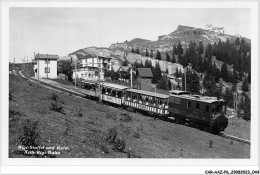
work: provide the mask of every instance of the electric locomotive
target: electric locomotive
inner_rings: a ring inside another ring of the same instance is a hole
[[[226,111],[226,103],[222,100],[218,100],[217,97],[210,97],[206,96],[192,95],[187,92],[183,91],[178,91],[174,90],[170,91],[169,102],[169,114],[175,118],[179,123],[192,123],[197,125],[201,128],[208,131],[216,134],[220,132],[225,130],[228,125],[228,120],[226,116],[225,117]]]

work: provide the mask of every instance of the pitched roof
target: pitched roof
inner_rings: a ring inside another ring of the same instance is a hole
[[[35,57],[35,59],[41,59],[39,60],[43,59],[47,59],[48,58],[50,60],[55,60],[59,59],[58,55],[54,55],[44,54],[36,54]]]
[[[147,77],[152,78],[153,76],[153,74],[150,68],[137,68],[137,74],[141,77]]]
[[[122,69],[122,71],[130,71],[128,70],[132,67],[128,66],[121,66],[118,70],[118,71]]]

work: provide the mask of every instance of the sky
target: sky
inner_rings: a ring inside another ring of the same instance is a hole
[[[194,8],[191,9],[177,8],[102,8],[31,8],[11,7],[9,14],[9,59],[12,63],[15,57],[16,62],[22,62],[23,58],[28,56],[29,62],[33,57],[33,53],[52,54],[56,54],[60,56],[64,56],[80,49],[93,46],[102,47],[109,47],[112,43],[129,41],[135,38],[141,38],[156,41],[160,35],[168,34],[174,31],[178,25],[185,25],[195,27],[205,28],[205,24],[212,24],[217,27],[224,27],[225,33],[234,35],[238,34],[243,37],[251,38],[251,13],[250,9],[242,8],[244,9],[232,8],[219,9],[207,8],[202,9]]]

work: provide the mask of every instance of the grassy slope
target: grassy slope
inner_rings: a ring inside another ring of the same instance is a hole
[[[123,137],[126,141],[126,152],[130,147],[137,157],[148,158],[238,158],[249,158],[250,154],[250,146],[234,141],[232,145],[229,140],[192,128],[144,116],[138,113],[129,113],[133,120],[126,122],[121,120],[126,111],[108,106],[98,104],[94,101],[78,98],[57,92],[59,104],[63,105],[65,114],[58,113],[50,110],[51,102],[55,101],[49,98],[52,95],[53,91],[43,88],[14,76],[10,74],[10,90],[13,91],[13,100],[10,101],[10,111],[19,112],[20,115],[10,114],[9,120],[10,124],[9,129],[9,157],[26,157],[15,153],[19,144],[19,136],[22,132],[22,122],[26,119],[36,120],[40,123],[39,127],[41,139],[39,139],[39,144],[46,146],[66,146],[70,148],[70,151],[63,151],[56,157],[110,157],[115,158],[126,157],[126,153],[118,152],[113,150],[111,145],[104,141],[108,129],[117,126],[118,128],[118,137]],[[78,108],[82,108],[83,117],[76,116],[76,112]],[[102,153],[102,147],[108,147],[109,154]],[[213,140],[213,148],[209,148],[209,140]],[[69,128],[67,136],[65,133],[66,128]]]

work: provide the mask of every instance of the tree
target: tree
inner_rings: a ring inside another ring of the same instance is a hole
[[[139,63],[139,68],[144,68],[144,66],[142,62],[142,60],[140,64]]]
[[[140,52],[138,47],[136,47],[135,52],[135,53],[140,55]]]
[[[168,81],[166,76],[164,74],[161,78],[161,79],[158,80],[158,83],[157,88],[159,89],[168,90]]]
[[[147,47],[146,49],[145,56],[148,57],[149,57],[149,53]]]
[[[186,87],[187,89],[185,90],[192,92],[190,93],[198,94],[200,89],[200,85],[199,78],[196,73],[192,73],[191,71],[187,71],[186,76],[186,85],[187,83]],[[185,78],[184,80],[184,88],[185,86]]]
[[[132,53],[135,53],[134,47],[132,47]]]
[[[118,80],[120,76],[118,72],[116,72],[112,71],[111,76],[112,81],[117,80]]]
[[[198,52],[201,54],[205,53],[204,52],[204,47],[202,41],[199,41],[199,43]]]
[[[176,63],[175,55],[173,54],[172,56],[171,63]]]
[[[205,57],[208,59],[212,59],[213,52],[212,45],[209,43],[206,48],[205,53]]]
[[[152,68],[153,77],[152,82],[152,83],[157,84],[158,83],[158,79],[159,81],[162,77],[162,75],[160,67],[158,61],[155,66],[155,68]]]
[[[144,68],[152,68],[152,65],[150,60],[148,58],[145,62]]]
[[[229,77],[229,72],[227,68],[227,64],[225,63],[224,63],[221,68],[221,76],[223,79],[223,80],[228,82],[230,80]]]
[[[128,62],[127,59],[125,59],[122,64],[122,66],[128,66]]]
[[[183,54],[183,49],[181,43],[179,42],[177,46],[177,53],[179,54]]]
[[[251,120],[251,100],[250,99],[246,94],[243,102],[243,119],[247,120]]]
[[[154,57],[152,48],[150,52],[150,57],[153,58]]]
[[[62,61],[61,68],[61,72],[66,75],[68,76],[68,80],[71,81],[72,81],[73,70],[72,61]]]
[[[169,62],[171,61],[171,59],[167,51],[166,52],[166,61]]]
[[[157,49],[157,53],[155,59],[160,60],[161,60],[161,55],[159,51]]]
[[[173,46],[173,50],[172,55],[178,55],[178,53],[175,43]]]
[[[242,82],[242,89],[244,92],[248,92],[249,88],[249,86],[247,78],[244,78]]]
[[[120,74],[121,78],[125,79],[126,81],[128,79],[129,81],[130,77],[130,73],[127,71],[121,71]]]
[[[168,89],[166,90],[172,90],[172,85],[170,79],[168,81]]]
[[[107,78],[111,77],[112,73],[112,71],[108,70],[104,72],[104,77]]]
[[[210,96],[214,96],[220,98],[222,94],[222,88],[221,86],[216,84],[214,76],[211,74],[206,74],[205,78],[204,76],[203,84],[204,88],[208,91],[206,91],[206,95]]]

